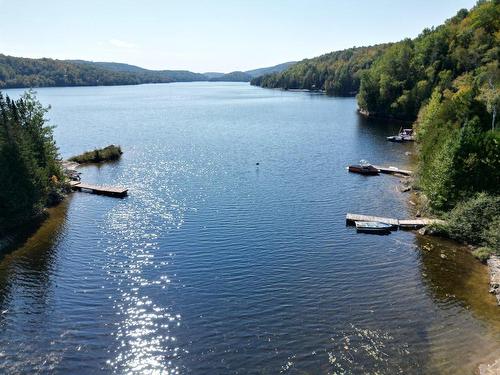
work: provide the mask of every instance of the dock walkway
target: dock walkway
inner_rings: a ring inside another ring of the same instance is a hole
[[[123,197],[128,195],[128,189],[119,187],[102,186],[94,185],[78,181],[70,181],[71,189],[79,191],[88,191],[94,194],[113,196],[118,197]]]
[[[406,170],[391,166],[387,167],[386,167],[374,165],[372,166],[376,168],[381,172],[379,173],[390,174],[399,174],[407,176],[411,176],[413,173],[412,171],[408,170]]]
[[[403,229],[417,229],[432,224],[442,224],[446,223],[442,220],[436,219],[423,218],[407,219],[398,219],[381,217],[365,215],[348,213],[346,215],[346,225],[354,225],[356,221],[360,221],[379,222],[391,225],[396,229],[398,228]]]

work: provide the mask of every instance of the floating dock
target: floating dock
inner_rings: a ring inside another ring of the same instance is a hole
[[[392,229],[397,229],[399,225],[399,221],[396,219],[382,217],[363,215],[348,213],[346,216],[346,224],[351,225],[355,225],[356,220],[357,221],[379,222],[390,225],[394,228]]]
[[[412,171],[408,170],[401,169],[392,166],[386,167],[374,165],[372,166],[374,167],[380,171],[380,173],[389,174],[399,174],[407,176],[411,176],[413,173]]]
[[[409,219],[398,219],[381,217],[365,215],[348,213],[346,215],[346,225],[354,225],[356,221],[360,221],[379,222],[392,225],[394,229],[400,228],[401,229],[417,229],[432,224],[442,224],[446,223],[442,220],[436,219],[423,218]]]
[[[128,189],[119,187],[100,186],[96,185],[89,184],[78,181],[70,181],[71,189],[78,191],[87,191],[93,194],[104,195],[118,197],[125,197],[128,193]]]
[[[433,224],[445,224],[445,221],[439,219],[417,218],[415,219],[400,219],[399,222],[399,227],[402,229],[415,229],[419,228]]]

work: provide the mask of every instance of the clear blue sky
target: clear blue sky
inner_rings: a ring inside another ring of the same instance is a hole
[[[423,0],[417,1],[395,0],[216,0],[209,1],[195,0],[100,0],[0,0],[0,53],[26,57],[49,57],[61,59],[83,59],[97,61],[125,62],[153,69],[186,69],[199,72],[246,70],[314,56],[340,49],[397,40],[418,35],[423,28],[438,25],[455,14],[461,8],[471,8],[476,0]]]

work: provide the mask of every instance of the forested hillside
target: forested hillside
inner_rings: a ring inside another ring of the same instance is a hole
[[[361,89],[358,97],[360,108],[368,113],[411,120],[415,119],[422,103],[427,100],[436,89],[440,91],[457,89],[455,78],[469,74],[478,85],[483,85],[479,80],[484,76],[487,65],[498,62],[499,54],[499,37],[498,33],[500,20],[499,7],[496,1],[483,1],[470,11],[463,9],[444,24],[434,29],[426,29],[415,40],[407,39],[393,45],[373,64],[372,68],[362,74]]]
[[[189,82],[200,81],[228,81],[247,82],[257,75],[267,72],[273,72],[282,71],[293,63],[286,63],[264,68],[257,69],[246,72],[237,71],[229,73],[211,73],[204,74],[183,70],[151,70],[129,64],[110,62],[97,62],[81,60],[58,60],[46,58],[36,59],[8,56],[0,54],[0,88],[47,87],[128,85],[151,83]]]
[[[205,81],[207,78],[204,74],[196,73],[185,70],[150,70],[137,66],[123,63],[107,62],[94,62],[82,60],[73,60],[72,62],[83,64],[105,69],[109,71],[118,72],[132,73],[143,83],[181,82]]]
[[[35,87],[71,86],[122,85],[153,83],[165,83],[183,81],[200,81],[207,80],[205,76],[187,71],[153,71],[125,64],[111,63],[98,63],[77,60],[73,61],[56,60],[46,58],[36,59],[13,57],[0,54],[0,88]]]
[[[500,1],[481,1],[470,11],[463,9],[442,25],[434,29],[426,29],[414,40],[407,39],[393,45],[366,71],[362,73],[358,102],[361,111],[371,115],[409,120],[414,120],[419,149],[418,186],[424,194],[428,209],[447,218],[449,224],[442,230],[453,238],[486,247],[478,252],[483,256],[492,251],[500,252],[500,132],[497,128],[496,113],[500,104],[499,76],[500,28]]]
[[[295,89],[324,90],[328,95],[347,96],[352,96],[357,93],[360,85],[360,74],[362,70],[370,68],[371,64],[390,46],[384,44],[368,47],[352,48],[323,55],[315,58],[302,60],[282,72],[264,75],[253,79],[250,84],[265,87],[272,88]]]
[[[449,226],[441,229],[455,239],[486,246],[500,254],[500,133],[497,114],[500,103],[500,72],[499,68],[500,48],[500,0],[481,1],[471,10],[463,9],[439,27],[424,30],[416,39],[408,39],[389,45],[349,49],[302,61],[281,73],[264,76],[253,80],[252,84],[267,87],[321,89],[332,95],[353,95],[359,90],[357,97],[360,110],[364,115],[398,119],[414,122],[419,147],[419,164],[416,185],[422,192],[423,208],[448,219]]]
[[[235,71],[228,73],[224,74],[218,73],[205,73],[205,76],[211,81],[243,82],[250,82],[253,78],[258,77],[265,74],[278,73],[283,71],[296,63],[294,62],[288,62],[273,66],[246,71]]]
[[[360,96],[360,106],[372,111],[410,119],[417,117],[415,124],[420,147],[419,184],[433,210],[449,214],[450,225],[446,230],[451,237],[465,241],[489,246],[491,251],[500,252],[500,131],[497,127],[496,113],[500,104],[500,72],[498,63],[500,42],[500,1],[483,1],[470,11],[462,10],[445,24],[434,30],[427,30],[414,41],[406,41],[378,62],[376,67],[363,78]],[[410,69],[410,74],[403,78],[394,65]],[[364,100],[375,97],[374,90],[379,90],[379,99],[370,103]]]
[[[291,62],[282,63],[274,66],[263,68],[255,69],[246,71],[244,72],[255,78],[263,75],[275,73],[279,73],[287,69],[297,63],[296,61],[289,61]]]
[[[223,75],[218,77],[214,77],[209,79],[211,81],[217,81],[236,82],[250,82],[251,78],[253,77],[245,72],[239,71],[235,71]]]

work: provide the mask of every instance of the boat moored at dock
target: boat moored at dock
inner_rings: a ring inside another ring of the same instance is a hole
[[[365,175],[378,175],[380,172],[380,170],[364,160],[361,160],[359,164],[351,165],[348,166],[348,171],[353,173],[357,173]]]
[[[356,221],[355,224],[357,232],[371,233],[380,234],[389,234],[393,226],[390,224],[374,221]]]
[[[393,142],[401,143],[402,142],[410,142],[415,140],[413,134],[413,129],[400,129],[400,131],[398,135],[390,136],[386,137],[387,140]]]

